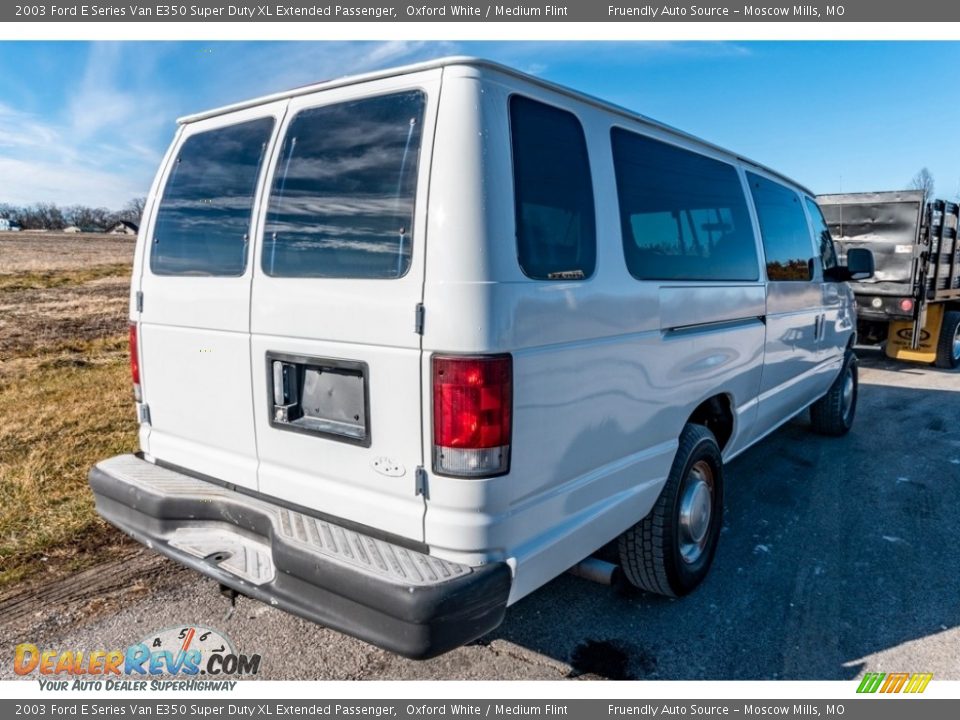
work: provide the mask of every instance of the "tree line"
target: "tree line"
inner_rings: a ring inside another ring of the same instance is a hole
[[[74,225],[84,231],[107,231],[123,220],[139,226],[146,199],[145,197],[137,197],[127,202],[121,210],[112,210],[102,207],[95,208],[81,205],[59,206],[54,203],[37,203],[25,206],[20,206],[0,202],[0,218],[6,218],[24,230],[46,230],[57,231]]]

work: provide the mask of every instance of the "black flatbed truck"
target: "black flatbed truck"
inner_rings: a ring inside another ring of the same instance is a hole
[[[820,195],[817,199],[835,243],[841,264],[850,248],[866,248],[873,252],[876,271],[871,279],[851,282],[857,301],[859,341],[864,344],[886,344],[886,353],[890,358],[931,363],[950,369],[960,366],[960,243],[958,239],[960,208],[957,203],[941,200],[925,201],[921,190]]]

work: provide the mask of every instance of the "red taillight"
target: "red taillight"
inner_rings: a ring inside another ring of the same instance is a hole
[[[506,473],[509,469],[512,411],[512,359],[510,354],[484,357],[433,357],[433,429],[434,471],[442,474],[469,477],[491,476]]]
[[[138,338],[137,323],[129,323],[129,340],[130,362],[131,373],[135,397],[138,402],[141,400],[140,375],[139,367]]]
[[[906,312],[912,312],[914,305],[914,301],[910,298],[904,298],[900,300],[899,306],[902,312],[908,313]]]

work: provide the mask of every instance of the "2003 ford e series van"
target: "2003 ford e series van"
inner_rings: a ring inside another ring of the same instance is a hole
[[[320,84],[184,118],[150,192],[135,256],[130,308],[130,344],[141,453],[102,460],[89,474],[100,515],[136,539],[237,591],[410,657],[430,657],[476,638],[500,624],[507,607],[618,537],[622,573],[636,587],[674,597],[690,592],[705,577],[717,547],[723,503],[723,464],[808,407],[815,431],[841,436],[853,422],[857,398],[853,297],[844,280],[872,273],[870,252],[852,249],[842,265],[811,193],[775,172],[652,120],[490,62],[452,58]]]

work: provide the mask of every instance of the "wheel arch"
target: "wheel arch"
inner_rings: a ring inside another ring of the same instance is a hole
[[[732,396],[727,393],[719,393],[705,399],[693,410],[686,422],[704,426],[713,433],[719,447],[722,452],[733,436],[735,425],[735,416]]]

